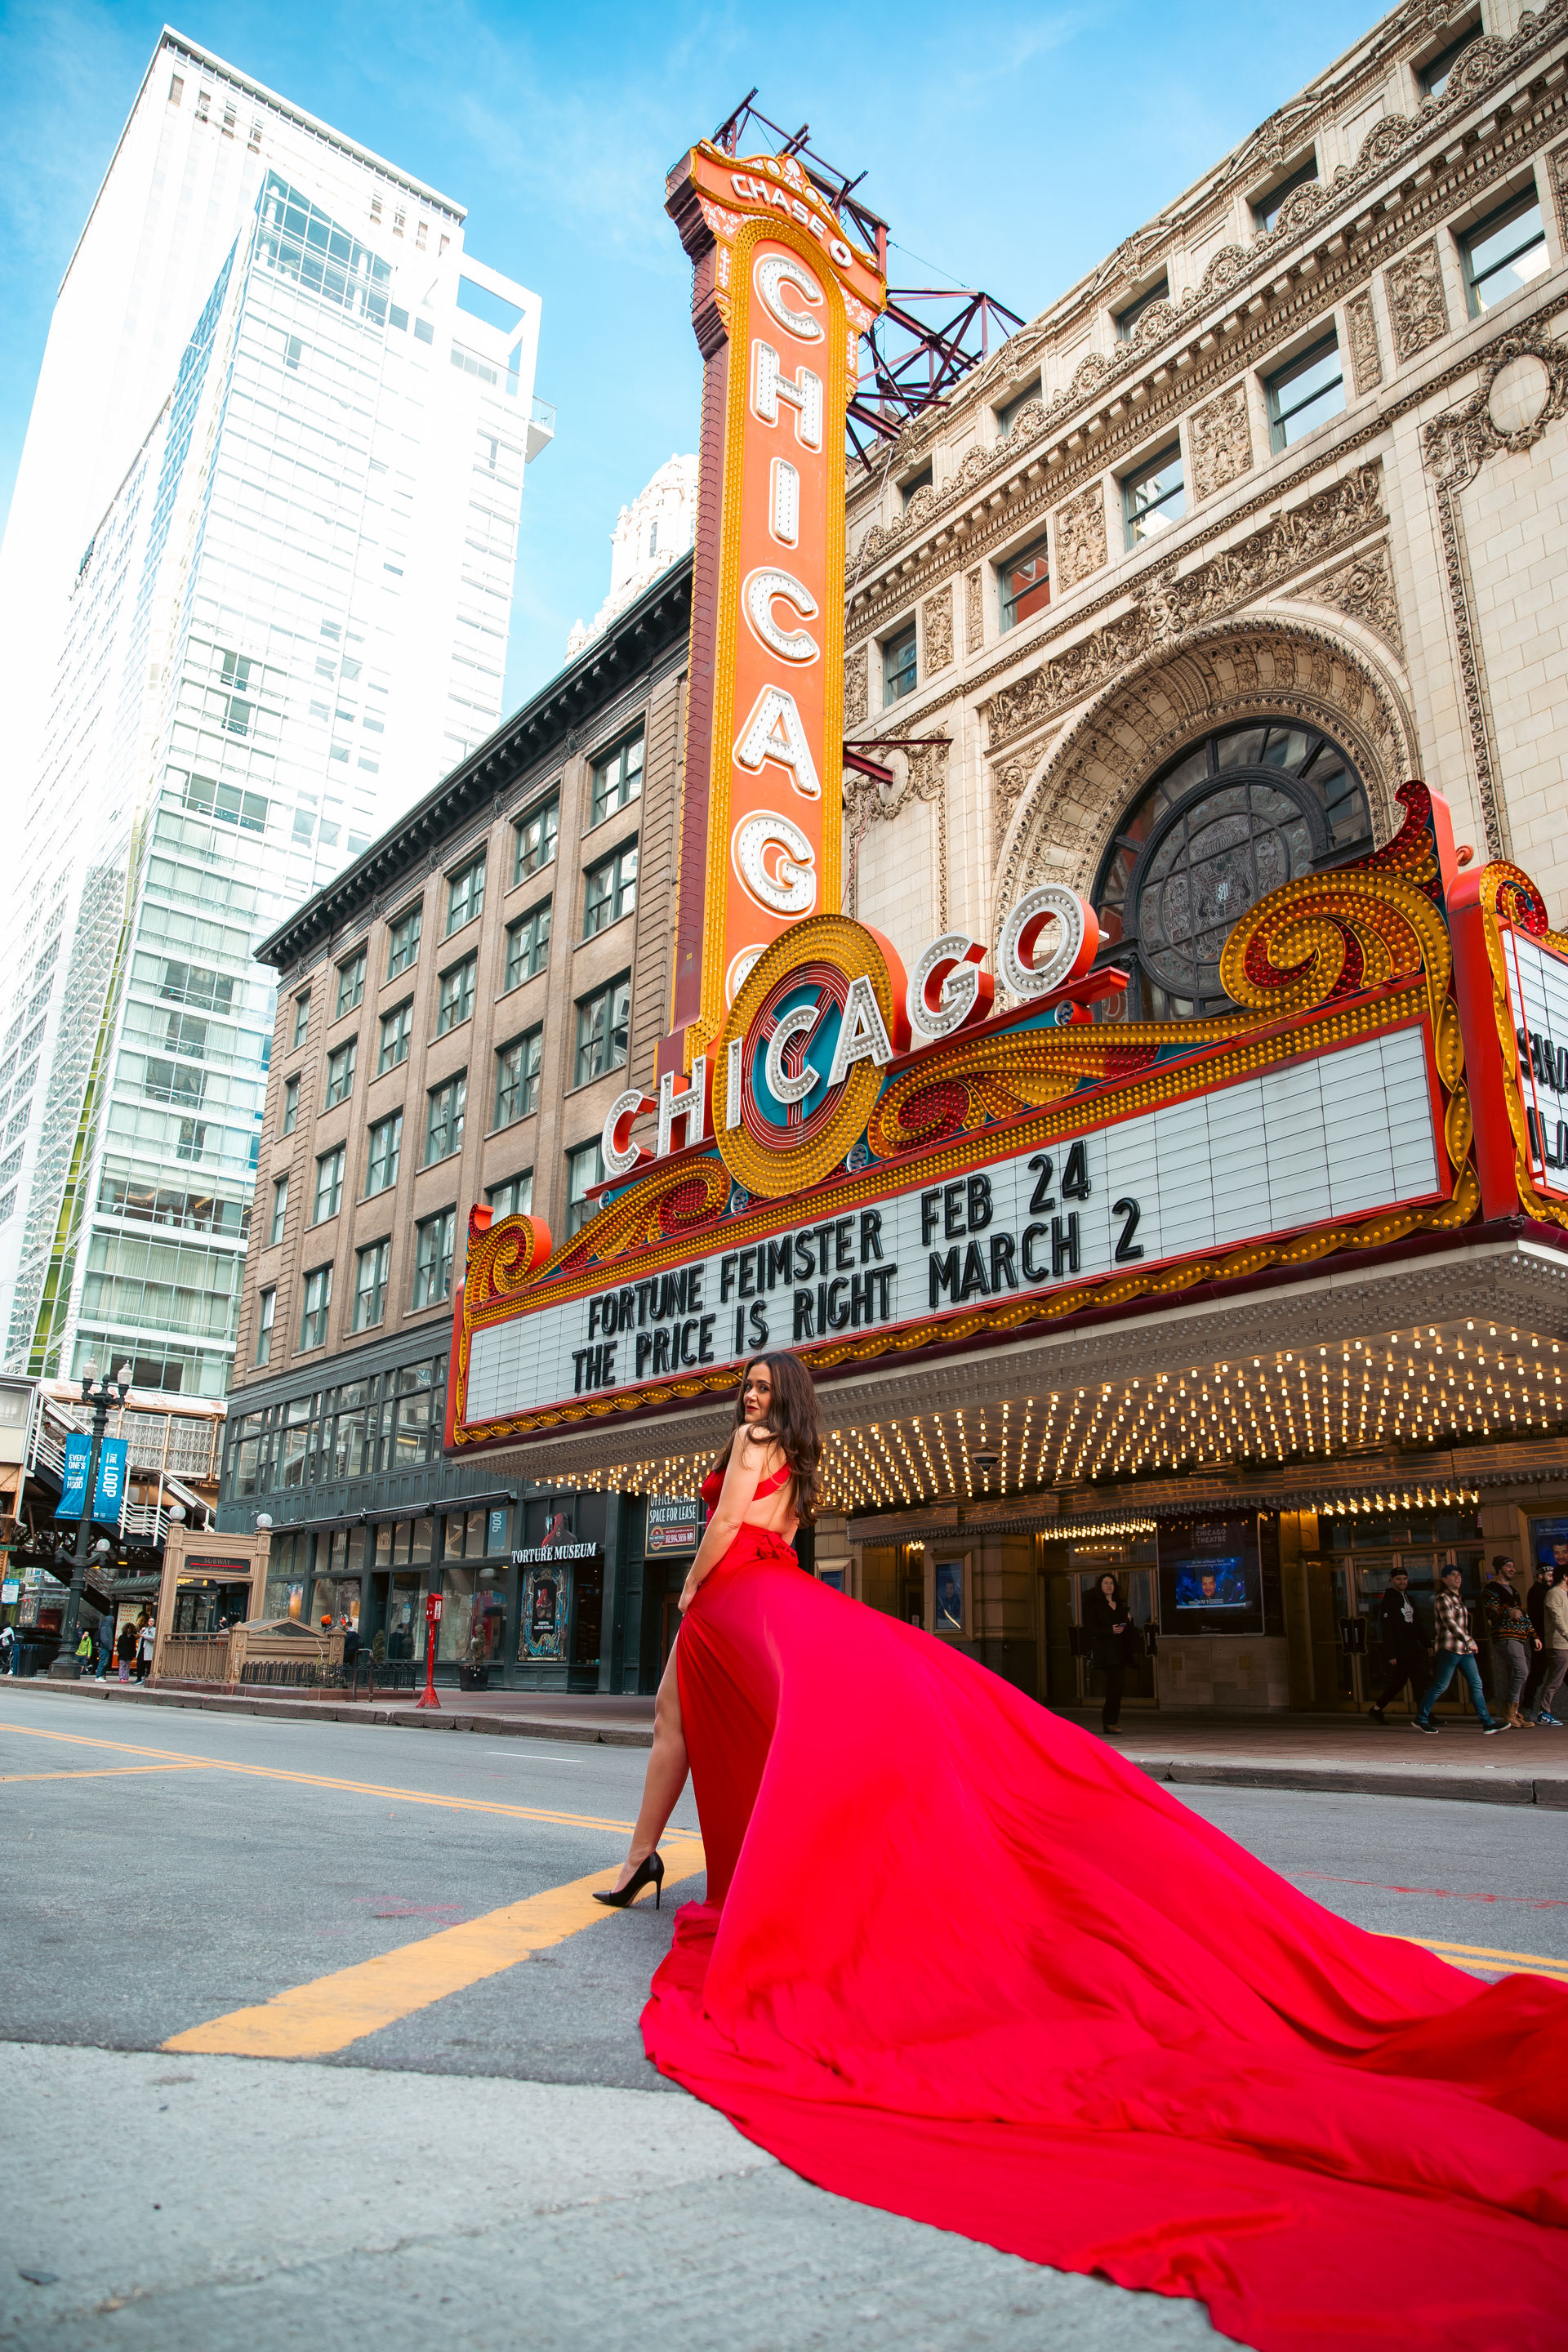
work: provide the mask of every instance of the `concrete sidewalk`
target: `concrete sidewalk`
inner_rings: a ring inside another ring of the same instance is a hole
[[[1367,1717],[1279,1715],[1217,1718],[1129,1709],[1114,1744],[1131,1761],[1161,1781],[1530,1805],[1568,1811],[1568,1729],[1534,1728],[1486,1741],[1470,1717],[1447,1722],[1438,1740],[1422,1740],[1410,1734],[1407,1716],[1380,1725]],[[14,1690],[43,1691],[52,1702],[93,1700],[115,1709],[184,1708],[310,1721],[336,1721],[639,1748],[651,1746],[654,1700],[647,1696],[510,1692],[443,1695],[439,1710],[419,1710],[408,1699],[353,1700],[338,1694],[311,1698],[186,1687],[0,1679],[0,1706]],[[1060,1713],[1098,1736],[1098,1710]]]

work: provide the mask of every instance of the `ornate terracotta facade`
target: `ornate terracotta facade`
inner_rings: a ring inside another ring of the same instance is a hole
[[[919,794],[846,789],[846,871],[858,839],[856,910],[911,954],[941,890],[946,922],[994,938],[1020,891],[1051,877],[1095,898],[1118,827],[1162,766],[1218,728],[1251,718],[1320,728],[1355,771],[1376,843],[1389,838],[1403,779],[1420,773],[1445,792],[1474,856],[1515,856],[1537,877],[1554,923],[1568,914],[1568,786],[1559,749],[1568,709],[1568,651],[1549,582],[1568,557],[1568,0],[1534,11],[1497,7],[1432,96],[1421,71],[1468,21],[1458,0],[1420,0],[1388,16],[1222,163],[992,356],[937,415],[909,428],[883,478],[850,477],[846,623],[850,677],[864,660],[869,690],[851,714],[858,733],[944,737],[945,824]],[[1540,241],[1511,283],[1474,292],[1470,237],[1499,214],[1534,205]],[[1130,547],[1125,486],[1174,442],[1183,473],[1182,512]],[[878,710],[879,648],[918,611],[924,618],[920,684],[884,720]],[[1004,566],[1046,541],[1050,601],[1013,628],[1000,593]],[[1339,381],[1304,424],[1289,417],[1290,370],[1311,363]],[[1163,268],[1170,291],[1121,340],[1115,316]],[[1261,230],[1261,198],[1310,161],[1317,172]],[[932,482],[902,508],[899,477],[931,467]],[[932,606],[963,621],[931,636]]]

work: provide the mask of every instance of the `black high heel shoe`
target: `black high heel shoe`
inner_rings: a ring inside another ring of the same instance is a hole
[[[656,1849],[644,1858],[625,1887],[616,1890],[595,1890],[593,1898],[611,1907],[626,1907],[644,1886],[651,1883],[656,1890],[656,1909],[660,1908],[664,1867],[661,1856]]]

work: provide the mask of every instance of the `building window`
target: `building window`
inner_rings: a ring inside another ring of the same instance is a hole
[[[422,923],[422,903],[413,906],[389,925],[389,954],[387,980],[397,976],[416,961],[420,940]]]
[[[1169,301],[1169,277],[1163,275],[1157,282],[1115,316],[1114,323],[1118,340],[1124,341],[1131,340],[1142,318],[1156,302]]]
[[[587,870],[584,878],[584,937],[589,939],[635,909],[638,844],[635,840]]]
[[[1316,157],[1310,159],[1267,194],[1254,203],[1253,210],[1256,227],[1259,234],[1268,233],[1275,227],[1281,209],[1290,196],[1302,187],[1317,181],[1319,176]]]
[[[516,831],[516,850],[513,877],[514,887],[554,861],[559,826],[559,799],[552,796],[517,824]]]
[[[925,467],[909,478],[900,486],[902,509],[907,511],[915,495],[922,488],[934,488],[933,466],[929,462]]]
[[[300,1077],[297,1075],[286,1081],[283,1092],[280,1135],[286,1137],[294,1132],[297,1124],[300,1085]]]
[[[331,1108],[345,1100],[352,1090],[356,1058],[357,1040],[351,1039],[330,1055],[327,1066],[327,1082],[324,1097],[324,1108]]]
[[[999,439],[1006,437],[1024,407],[1030,403],[1042,399],[1042,383],[1037,378],[1013,394],[1004,404],[998,406],[994,412]]]
[[[1466,49],[1481,36],[1483,29],[1481,19],[1478,16],[1467,25],[1457,37],[1417,69],[1417,83],[1424,97],[1439,98],[1445,94],[1453,68]]]
[[[307,989],[300,993],[294,1000],[294,1015],[290,1045],[290,1050],[296,1049],[303,1044],[308,1029],[310,998],[310,992]]]
[[[462,1073],[429,1091],[427,1098],[427,1119],[424,1164],[427,1167],[457,1153],[461,1149],[466,1114],[466,1073]]]
[[[906,628],[884,642],[882,650],[883,696],[884,708],[914,692],[918,680],[917,630],[912,621]]]
[[[1130,551],[1160,533],[1185,514],[1184,479],[1180,445],[1173,441],[1122,481],[1125,545]]]
[[[644,738],[641,730],[594,766],[590,824],[592,827],[640,795],[643,787]]]
[[[259,1292],[258,1330],[255,1361],[258,1368],[265,1368],[269,1362],[277,1299],[276,1288],[269,1287]]]
[[[551,922],[551,900],[545,899],[508,928],[504,988],[507,992],[543,971],[547,965]]]
[[[1549,263],[1540,205],[1532,190],[1487,215],[1462,241],[1468,314],[1475,317],[1515,294],[1547,269]]]
[[[600,1142],[595,1140],[569,1151],[567,1155],[567,1236],[574,1235],[595,1213],[595,1205],[587,1197],[590,1189],[603,1181],[603,1166]]]
[[[499,1129],[533,1113],[538,1108],[542,1067],[542,1027],[536,1027],[498,1051],[494,1126]]]
[[[1345,407],[1342,368],[1336,335],[1331,333],[1266,381],[1272,446],[1277,452],[1291,446]]]
[[[1103,943],[1100,961],[1126,969],[1133,983],[1126,1003],[1127,1018],[1152,1020],[1199,1018],[1229,1009],[1219,978],[1220,950],[1235,924],[1268,890],[1373,847],[1367,796],[1354,768],[1340,747],[1320,730],[1288,720],[1248,719],[1184,747],[1141,790],[1112,839],[1093,893]]]
[[[524,1214],[532,1212],[533,1171],[530,1169],[503,1182],[486,1189],[486,1200],[495,1221],[514,1214]]]
[[[286,1174],[273,1181],[272,1209],[268,1233],[268,1246],[276,1246],[283,1238],[288,1206],[289,1184],[289,1177]]]
[[[398,1177],[403,1115],[400,1109],[372,1127],[369,1132],[369,1151],[365,1196],[373,1196],[395,1186]]]
[[[384,1074],[405,1061],[409,1051],[412,1027],[413,1000],[409,998],[382,1016],[376,1075]]]
[[[319,1157],[316,1163],[317,1174],[313,1223],[317,1224],[336,1215],[340,1210],[347,1146],[340,1145],[334,1150]]]
[[[416,1248],[412,1304],[415,1310],[442,1302],[451,1295],[455,1231],[455,1208],[448,1208],[436,1216],[424,1220],[416,1226]]]
[[[438,1036],[468,1021],[472,1015],[477,970],[477,953],[471,953],[439,977],[437,1031]]]
[[[580,1087],[627,1064],[630,976],[625,973],[577,1004],[574,1085]]]
[[[324,1345],[328,1335],[328,1318],[331,1292],[332,1268],[330,1264],[308,1272],[304,1284],[300,1347],[302,1351]]]
[[[342,1018],[345,1013],[358,1007],[363,999],[367,961],[365,950],[362,950],[338,968],[338,984],[334,1019]]]
[[[1047,539],[1043,536],[1000,568],[1000,625],[1004,634],[1047,608],[1050,594]]]
[[[356,1277],[352,1328],[360,1331],[377,1326],[383,1321],[390,1263],[390,1240],[384,1239],[360,1249],[356,1254]]]
[[[482,855],[447,879],[447,908],[445,934],[448,936],[479,916],[484,902],[485,862]]]

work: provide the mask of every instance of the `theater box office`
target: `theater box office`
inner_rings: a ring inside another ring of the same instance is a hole
[[[993,959],[1010,1002],[997,1011],[973,940],[944,936],[906,974],[885,940],[844,917],[809,917],[778,937],[739,980],[719,1034],[679,1079],[661,1081],[657,1151],[633,1144],[636,1097],[607,1118],[597,1213],[559,1248],[538,1219],[473,1213],[447,1389],[447,1457],[575,1496],[625,1496],[621,1560],[604,1603],[622,1629],[600,1687],[650,1688],[666,1645],[654,1628],[686,1555],[664,1566],[666,1537],[722,1441],[742,1361],[772,1343],[795,1347],[818,1380],[828,1441],[816,1557],[827,1581],[928,1628],[1052,1704],[1084,1703],[1097,1688],[1079,1631],[1083,1591],[1109,1567],[1150,1635],[1129,1703],[1223,1710],[1361,1707],[1376,1690],[1375,1603],[1399,1561],[1423,1610],[1451,1559],[1474,1601],[1494,1548],[1531,1561],[1567,1514],[1561,1353],[1568,1268],[1568,954],[1526,875],[1503,864],[1461,872],[1442,801],[1408,784],[1400,833],[1383,851],[1266,896],[1228,933],[1221,966],[1234,1012],[1197,1022],[1103,1020],[1089,908],[1054,885],[1019,900]]]

